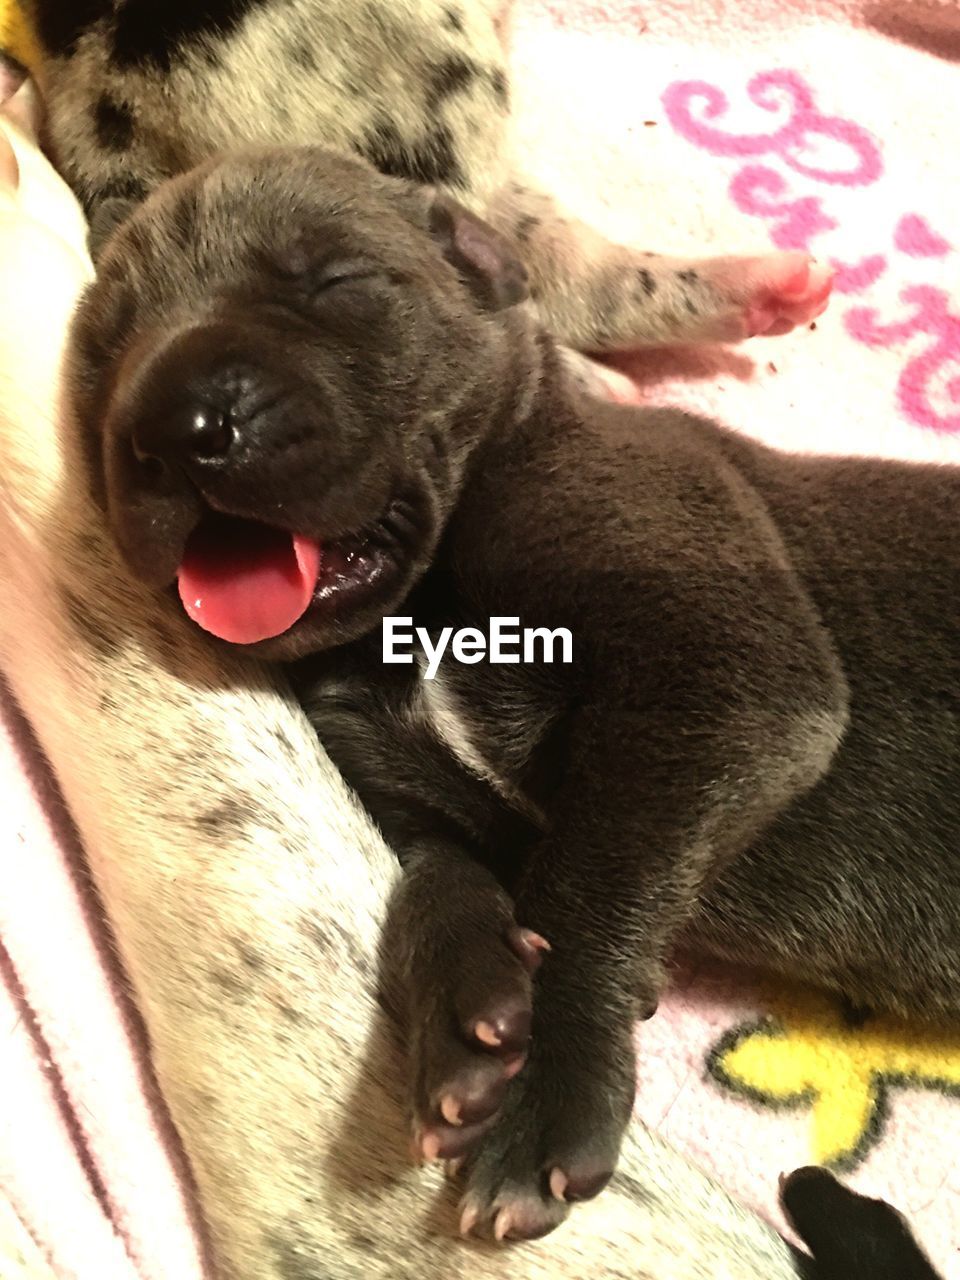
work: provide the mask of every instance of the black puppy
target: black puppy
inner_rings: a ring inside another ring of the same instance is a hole
[[[656,1006],[665,955],[677,941],[823,983],[860,1002],[928,1016],[956,1010],[960,988],[960,794],[958,784],[960,472],[930,466],[784,456],[684,413],[598,404],[570,384],[555,348],[521,308],[525,275],[505,241],[453,202],[318,149],[241,153],[174,180],[151,197],[109,244],[77,322],[74,388],[112,525],[132,569],[161,589],[176,583],[187,612],[210,631],[269,659],[295,661],[294,678],[322,741],[367,805],[406,868],[384,945],[389,970],[403,977],[420,1154],[467,1160],[463,1228],[490,1225],[498,1238],[541,1235],[610,1178],[634,1094],[633,1023]],[[525,662],[443,661],[431,680],[422,661],[384,663],[382,620],[405,615],[435,644],[445,628],[567,629],[573,653],[544,662],[542,634]]]

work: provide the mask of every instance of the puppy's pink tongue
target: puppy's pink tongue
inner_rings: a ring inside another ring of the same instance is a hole
[[[221,639],[235,644],[250,644],[283,634],[301,617],[309,605],[318,580],[321,555],[320,545],[309,538],[284,532],[250,521],[219,516],[206,519],[190,538],[178,574],[179,595],[188,616],[202,628]]]

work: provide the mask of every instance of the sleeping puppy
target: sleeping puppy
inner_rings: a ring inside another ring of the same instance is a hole
[[[317,733],[405,866],[384,937],[384,973],[397,979],[410,1051],[417,1148],[424,1158],[464,1159],[463,1229],[522,1239],[544,1234],[611,1178],[634,1095],[633,1022],[656,1007],[665,954],[677,943],[822,983],[858,1001],[923,1016],[954,1012],[960,974],[960,870],[955,849],[960,635],[956,611],[960,473],[883,461],[786,457],[687,414],[595,403],[569,380],[555,346],[523,310],[524,271],[500,236],[457,203],[328,151],[307,148],[236,153],[166,184],[135,213],[107,246],[74,328],[74,392],[98,488],[120,549],[136,576],[159,591],[176,590],[189,617],[235,649],[288,664]],[[411,648],[387,663],[384,619],[395,617],[434,655],[447,629],[488,633],[495,617],[535,636],[522,661],[491,662],[475,639],[436,666]],[[573,652],[544,661],[544,635],[567,630]]]
[[[92,222],[94,249],[104,242],[114,225],[162,181],[235,146],[321,144],[349,155],[361,155],[383,172],[441,187],[520,244],[538,317],[561,341],[578,350],[610,352],[660,342],[736,341],[756,334],[783,333],[814,318],[826,306],[832,271],[799,252],[696,260],[661,257],[611,243],[533,188],[513,160],[508,46],[512,0],[357,0],[182,0],[157,6],[154,0],[73,4],[62,0],[26,0],[45,54],[40,77],[48,110],[47,143],[58,166],[80,197]]]

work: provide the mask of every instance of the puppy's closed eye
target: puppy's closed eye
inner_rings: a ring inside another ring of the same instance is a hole
[[[266,274],[276,276],[285,281],[300,284],[308,289],[318,291],[351,281],[384,274],[384,269],[369,261],[352,256],[332,256],[320,246],[297,241],[278,251],[265,251],[260,254],[259,268]]]
[[[369,264],[346,260],[340,260],[324,263],[306,270],[299,279],[304,291],[315,296],[326,291],[346,285],[377,281],[386,282],[388,277],[384,271]]]
[[[271,262],[266,277],[280,284],[285,296],[295,296],[299,300],[319,300],[326,294],[336,291],[338,303],[342,289],[356,287],[356,294],[373,293],[383,294],[391,284],[403,283],[394,273],[378,263],[356,258],[311,256],[306,250],[297,249],[288,251]]]
[[[242,305],[251,304],[257,309],[298,320],[312,331],[319,325],[334,332],[345,324],[352,330],[355,324],[370,325],[382,319],[390,310],[390,277],[386,270],[368,261],[345,258],[327,259],[306,257],[298,252],[288,252],[279,257],[263,255],[256,271],[244,282],[229,289],[229,297]]]

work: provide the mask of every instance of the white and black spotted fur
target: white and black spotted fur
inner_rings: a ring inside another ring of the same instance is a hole
[[[563,342],[580,351],[614,351],[647,343],[740,339],[755,331],[751,305],[773,301],[777,333],[810,319],[823,307],[822,289],[790,300],[771,291],[767,262],[790,257],[675,260],[618,246],[556,207],[549,195],[532,189],[512,159],[509,62],[510,0],[168,0],[160,7],[151,0],[28,0],[46,55],[40,72],[48,110],[47,141],[56,163],[85,204],[97,246],[126,211],[163,181],[225,150],[246,145],[319,144],[366,157],[382,172],[441,187],[498,227],[521,247],[539,317]]]

